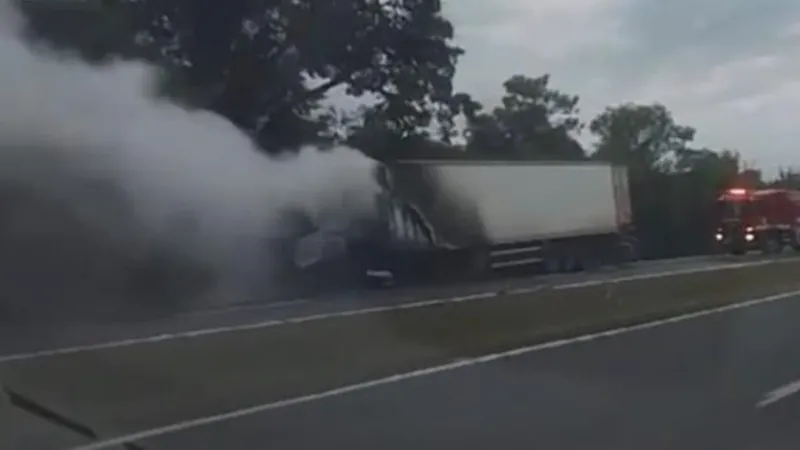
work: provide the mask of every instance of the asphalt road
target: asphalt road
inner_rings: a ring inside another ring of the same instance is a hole
[[[373,445],[379,448],[484,448],[498,444],[507,448],[696,448],[745,449],[796,448],[800,443],[800,433],[791,431],[800,418],[800,401],[792,396],[800,387],[800,358],[793,358],[800,333],[794,324],[800,316],[800,299],[788,299],[596,340],[586,340],[488,363],[470,364],[438,372],[295,404],[270,404],[267,411],[195,426],[181,422],[174,429],[158,430],[173,421],[152,418],[145,427],[126,427],[124,433],[155,427],[154,437],[136,439],[147,449],[287,448],[344,448]],[[112,323],[84,323],[58,329],[3,329],[0,333],[0,367],[27,352],[57,347],[84,346],[121,339],[154,339],[149,348],[157,350],[163,345],[151,336],[248,325],[318,314],[336,314],[368,307],[390,307],[411,302],[500,290],[509,291],[531,289],[543,284],[558,285],[683,270],[697,270],[733,262],[728,259],[698,258],[641,264],[625,270],[532,279],[510,279],[467,285],[394,290],[389,292],[353,293],[336,298],[310,299],[302,302],[237,305],[215,310],[187,310],[178,315],[145,321]],[[205,411],[182,411],[182,421],[224,412],[205,400]],[[762,409],[755,406],[769,391],[788,385]],[[70,447],[60,440],[34,447],[45,450]],[[77,348],[74,356],[76,363],[94,350]],[[38,375],[44,381],[60,375],[54,370]],[[69,368],[72,355],[51,366]],[[37,361],[48,361],[52,356],[38,355]],[[131,386],[129,395],[136,398],[136,388]],[[214,388],[224,394],[227,384]],[[145,367],[141,383],[148,383]]]
[[[245,326],[261,322],[319,315],[343,313],[377,307],[388,307],[422,301],[472,295],[500,290],[509,291],[532,289],[542,285],[553,285],[660,273],[681,270],[703,269],[733,263],[759,260],[758,254],[744,257],[712,256],[641,262],[626,268],[610,268],[591,273],[581,273],[555,276],[511,277],[453,285],[412,287],[348,292],[317,298],[275,302],[265,298],[261,303],[238,303],[230,298],[219,302],[225,305],[215,308],[189,308],[172,314],[142,319],[103,321],[91,320],[83,322],[71,320],[62,324],[49,321],[45,323],[3,324],[0,328],[0,362],[6,355],[34,352],[47,349],[91,345],[96,343],[145,338],[149,336],[189,332],[212,328]]]
[[[393,449],[494,448],[599,449],[762,450],[793,449],[800,447],[800,395],[791,395],[800,388],[791,384],[800,378],[800,327],[800,298],[791,298],[617,335],[550,348],[500,360],[453,369],[220,422],[172,432],[140,442],[146,449],[329,449],[370,448]],[[768,392],[789,385],[770,398]],[[766,399],[772,403],[758,407]]]

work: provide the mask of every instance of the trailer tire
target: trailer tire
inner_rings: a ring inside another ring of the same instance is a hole
[[[638,243],[635,238],[621,238],[615,249],[615,264],[618,266],[623,266],[638,261],[639,257],[638,250]]]
[[[579,261],[580,269],[588,272],[597,270],[598,268],[602,266],[602,260],[598,257],[597,252],[588,249],[583,251],[580,257]]]
[[[561,272],[566,273],[570,273],[577,272],[579,269],[578,258],[573,251],[567,251],[563,253],[561,260]]]
[[[553,255],[546,255],[543,259],[543,268],[545,273],[549,274],[553,274],[558,272],[559,267],[559,263],[557,258]]]
[[[468,271],[469,275],[478,278],[487,276],[491,271],[491,261],[490,250],[487,248],[478,248],[471,251],[468,256]]]
[[[783,250],[783,243],[779,236],[773,234],[769,234],[771,235],[766,236],[763,242],[761,247],[762,254],[767,255],[780,254]]]
[[[791,241],[791,246],[794,251],[799,252],[800,252],[800,230],[793,230],[790,235]]]
[[[731,249],[729,253],[736,256],[741,256],[745,254],[746,254],[746,250],[743,247],[737,246]]]

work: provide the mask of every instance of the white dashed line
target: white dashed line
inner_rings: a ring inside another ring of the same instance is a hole
[[[302,299],[292,300],[259,304],[235,305],[223,307],[210,308],[187,312],[175,315],[175,317],[197,317],[218,315],[222,314],[246,311],[257,311],[275,309],[306,303],[310,300]]]
[[[764,397],[754,406],[758,409],[763,408],[793,395],[800,391],[800,380],[792,382],[773,390],[764,395]]]

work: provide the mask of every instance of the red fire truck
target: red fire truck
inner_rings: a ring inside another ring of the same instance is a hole
[[[722,250],[728,253],[740,254],[757,249],[766,254],[780,253],[787,244],[800,252],[800,191],[784,189],[757,189],[733,188],[724,192],[718,199],[720,217],[715,239]]]

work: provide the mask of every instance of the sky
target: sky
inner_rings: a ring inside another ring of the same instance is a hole
[[[552,87],[580,96],[582,115],[588,120],[609,105],[627,102],[662,102],[672,111],[678,123],[697,128],[697,144],[739,150],[745,160],[771,173],[779,167],[800,166],[800,2],[789,0],[501,0],[444,0],[445,13],[456,28],[456,43],[467,51],[459,63],[455,89],[468,92],[487,106],[497,102],[502,94],[502,82],[513,74],[538,75],[550,73]]]

